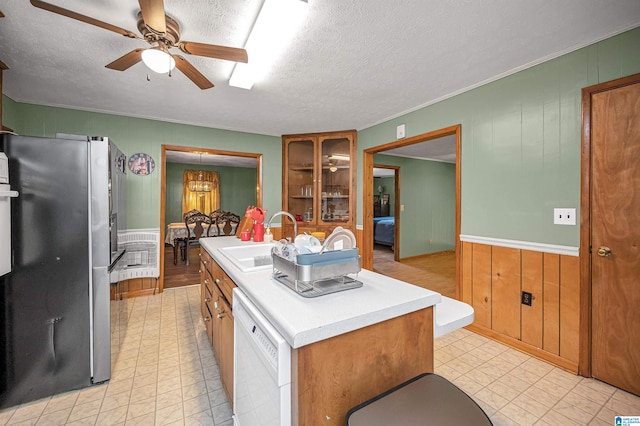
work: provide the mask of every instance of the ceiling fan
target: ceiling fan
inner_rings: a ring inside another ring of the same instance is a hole
[[[153,70],[157,72],[168,72],[175,66],[202,90],[215,86],[181,55],[168,53],[170,48],[178,48],[183,52],[188,54],[238,62],[249,62],[245,49],[185,41],[181,41],[179,24],[173,19],[165,14],[163,0],[139,0],[140,10],[138,17],[137,27],[142,37],[132,32],[102,21],[38,0],[29,0],[33,6],[114,32],[130,38],[143,39],[152,46],[148,48],[137,48],[108,64],[106,68],[123,71],[143,60]],[[154,56],[160,60],[159,67],[155,69],[152,62]]]

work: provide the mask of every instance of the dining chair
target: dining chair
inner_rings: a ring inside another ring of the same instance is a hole
[[[223,236],[234,235],[236,230],[240,223],[240,217],[236,214],[229,212],[223,212],[218,216],[216,223],[216,227],[218,231],[218,236]]]
[[[209,236],[213,237],[219,235],[217,225],[219,217],[224,213],[221,209],[219,209],[212,211],[209,215],[209,216],[211,220],[211,225],[210,232]]]
[[[175,238],[173,242],[173,252],[174,258],[173,256],[174,265],[177,265],[177,252],[180,251],[181,255],[181,259],[184,260],[184,247],[188,238],[190,234],[188,227],[187,228],[187,232],[186,237]],[[201,214],[203,213],[196,209],[193,209],[183,214],[183,222],[189,217],[197,214]]]
[[[200,246],[200,238],[208,236],[212,223],[210,217],[203,213],[199,212],[186,217],[184,221],[189,236],[184,245],[184,253],[183,257],[187,266],[189,265],[189,250],[191,246]],[[193,236],[189,235],[191,234],[189,230],[192,224],[194,225],[193,230]]]

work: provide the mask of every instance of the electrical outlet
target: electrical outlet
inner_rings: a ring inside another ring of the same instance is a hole
[[[429,239],[429,245],[432,245],[432,241],[433,240]]]
[[[521,302],[523,305],[532,306],[532,293],[528,292],[522,291],[521,298]]]
[[[559,225],[576,225],[576,208],[554,208],[554,224]]]
[[[404,206],[402,203],[400,206],[400,212],[404,212]]]
[[[405,124],[402,124],[397,126],[397,139],[401,139],[405,137],[406,135],[406,128]]]

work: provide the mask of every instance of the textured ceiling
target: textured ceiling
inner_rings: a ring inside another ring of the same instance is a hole
[[[16,101],[74,108],[272,135],[345,129],[362,129],[523,68],[640,25],[640,0],[408,0],[401,2],[378,0],[352,2],[340,0],[308,0],[309,11],[299,32],[265,78],[248,91],[227,85],[233,62],[183,55],[217,86],[203,92],[177,71],[171,76],[151,75],[141,62],[124,72],[109,70],[103,66],[135,48],[146,47],[145,43],[35,8],[26,0],[11,0],[0,5],[6,17],[0,19],[0,59],[11,68],[4,73],[4,93]],[[261,5],[261,0],[165,0],[166,12],[180,23],[183,40],[242,47]],[[136,32],[137,0],[49,0],[55,4]]]
[[[198,165],[221,166],[234,167],[253,168],[257,168],[257,159],[253,157],[241,157],[228,155],[206,154],[201,154],[193,152],[175,151],[166,151],[166,163],[174,163]]]

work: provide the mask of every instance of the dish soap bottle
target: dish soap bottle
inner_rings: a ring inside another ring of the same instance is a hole
[[[271,243],[273,240],[273,235],[272,235],[269,227],[267,227],[265,231],[263,239],[265,243]]]

